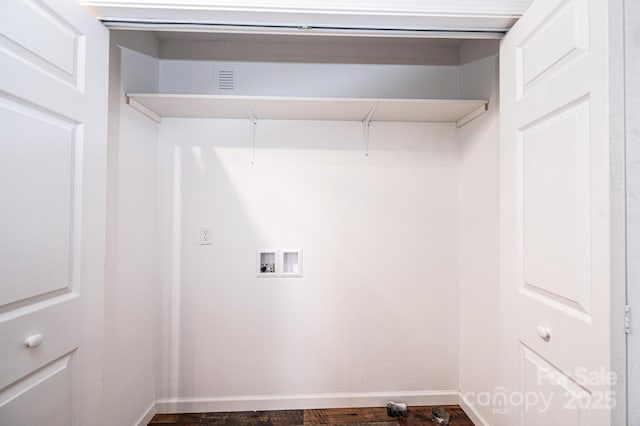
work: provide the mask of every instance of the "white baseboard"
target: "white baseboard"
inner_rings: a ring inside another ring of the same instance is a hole
[[[489,422],[486,421],[482,415],[478,412],[476,407],[473,403],[469,401],[460,393],[459,404],[460,406],[465,413],[476,426],[490,426]]]
[[[351,393],[326,393],[291,395],[260,395],[238,396],[203,398],[186,398],[158,399],[157,404],[157,412],[162,414],[186,412],[216,412],[239,411],[300,409],[344,408],[363,407],[385,407],[389,399],[404,402],[408,405],[450,405],[459,403],[460,396],[458,391],[450,390],[443,391],[402,391]]]
[[[157,412],[157,404],[154,400],[150,405],[135,424],[137,426],[147,426],[153,417]]]

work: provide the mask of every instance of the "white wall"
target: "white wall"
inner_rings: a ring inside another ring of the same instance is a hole
[[[489,111],[459,130],[461,153],[459,175],[459,262],[460,380],[460,390],[465,400],[479,415],[478,420],[494,424],[492,406],[482,405],[484,400],[481,393],[493,391],[499,384],[499,312],[498,308],[499,290],[499,190],[498,144],[499,140],[498,103],[498,59],[497,55],[498,43],[494,41],[468,41],[461,47],[460,90],[462,97],[490,99]]]
[[[105,341],[104,412],[105,425],[131,425],[142,419],[155,402],[156,395],[158,314],[158,300],[156,286],[156,212],[157,124],[125,105],[123,96],[126,91],[158,91],[158,61],[154,57],[119,46],[130,46],[156,56],[158,47],[154,38],[143,33],[117,33],[112,33],[110,85],[110,99],[108,177],[107,244],[105,303]]]
[[[241,62],[161,59],[160,64],[160,90],[164,93],[248,95],[261,96],[290,96],[396,98],[431,98],[454,99],[458,97],[458,67],[454,65],[335,64],[313,63]],[[217,86],[218,70],[232,70],[236,73],[237,87],[234,91],[219,90]]]
[[[156,33],[160,41],[160,58],[167,59],[232,61],[349,64],[402,64],[425,65],[458,65],[458,50],[461,40],[436,38],[430,39],[389,37],[391,38],[343,36],[339,37],[286,35],[263,35],[179,32],[160,31]]]
[[[107,297],[108,325],[107,406],[123,425],[136,420],[157,396],[160,411],[188,411],[380,405],[393,396],[413,404],[456,403],[458,390],[471,397],[465,403],[476,421],[492,421],[491,407],[474,406],[472,396],[498,386],[498,200],[497,43],[492,41],[465,42],[460,50],[460,67],[414,67],[439,73],[442,84],[419,85],[421,95],[491,99],[491,111],[459,130],[452,123],[373,123],[369,158],[365,159],[361,123],[259,121],[255,165],[251,165],[249,120],[164,119],[160,127],[123,104],[123,91],[213,92],[215,61],[183,62],[156,59],[157,40],[127,35],[127,45],[151,56],[124,49],[117,57],[122,63],[122,80],[114,86],[112,134],[118,135],[111,147],[109,284]],[[255,250],[267,247],[302,247],[304,251],[304,279],[255,278]],[[197,242],[199,226],[212,225],[215,244],[201,247]],[[276,77],[269,75],[263,88],[254,81],[243,90],[278,90]],[[245,64],[243,69],[277,68],[277,64]],[[354,69],[378,71],[384,67],[353,65]],[[136,392],[116,392],[127,382]],[[195,71],[184,79],[179,70]],[[156,167],[159,200],[155,201]],[[362,96],[357,87],[347,95]]]
[[[458,384],[458,263],[457,174],[458,152],[455,127],[452,123],[423,124],[373,123],[369,158],[364,157],[361,123],[344,122],[259,121],[255,165],[251,165],[249,122],[244,120],[164,119],[160,129],[162,206],[161,228],[167,247],[162,259],[165,290],[164,358],[159,410],[292,408],[298,406],[382,405],[394,393],[412,403],[456,403]],[[266,247],[302,247],[304,251],[304,277],[300,279],[255,278],[256,249]],[[198,246],[199,226],[212,225],[214,242],[212,246]]]

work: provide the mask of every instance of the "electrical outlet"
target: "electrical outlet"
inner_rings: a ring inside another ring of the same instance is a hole
[[[199,240],[200,245],[211,245],[212,243],[212,227],[210,226],[200,227]]]

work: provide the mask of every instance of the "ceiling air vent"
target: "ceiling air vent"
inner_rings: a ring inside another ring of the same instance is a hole
[[[235,71],[231,70],[218,70],[218,90],[235,90]]]

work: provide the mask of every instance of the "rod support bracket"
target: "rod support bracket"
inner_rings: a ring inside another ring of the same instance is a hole
[[[251,125],[251,164],[253,165],[255,162],[255,149],[256,133],[256,129],[258,120],[254,113],[253,113],[249,107],[246,107],[247,112]]]
[[[377,107],[377,104],[374,104],[362,122],[364,131],[365,145],[365,157],[368,157],[369,145],[369,133],[370,123],[373,115]]]

